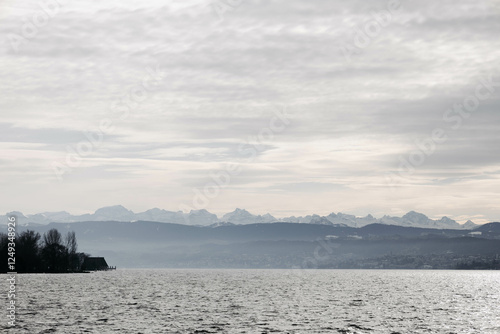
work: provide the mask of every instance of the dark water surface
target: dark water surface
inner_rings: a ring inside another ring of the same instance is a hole
[[[500,333],[500,271],[438,271],[330,270],[169,270],[121,270],[88,274],[54,275],[44,274],[18,275],[18,302],[17,325],[14,329],[7,326],[6,313],[6,296],[3,292],[2,322],[0,328],[2,333],[220,333],[482,333]],[[4,292],[8,286],[4,281]]]

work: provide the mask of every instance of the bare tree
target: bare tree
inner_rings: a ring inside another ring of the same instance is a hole
[[[60,233],[55,229],[51,229],[43,235],[44,245],[41,250],[41,254],[45,269],[49,272],[66,272],[69,266],[69,256],[67,248],[62,243],[62,238]]]
[[[0,233],[0,260],[1,258],[0,267],[0,273],[6,273],[9,271],[8,267],[8,263],[7,259],[8,255],[8,245],[9,241],[8,239],[8,235],[4,233]]]
[[[41,237],[39,233],[31,230],[28,230],[23,232],[17,237],[16,242],[16,258],[17,268],[16,268],[18,272],[38,272],[40,264],[39,253],[39,241]]]
[[[43,235],[44,242],[46,246],[53,245],[61,245],[62,241],[62,238],[60,232],[56,229],[51,229]]]
[[[76,254],[78,244],[77,246],[77,244],[76,235],[74,231],[70,231],[72,232],[68,232],[66,238],[66,246],[70,254]]]

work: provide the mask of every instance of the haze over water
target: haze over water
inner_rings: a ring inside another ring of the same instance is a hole
[[[13,329],[2,323],[2,332],[11,333],[270,333],[500,333],[500,273],[493,271],[446,271],[274,270],[149,269],[145,270],[121,270],[88,274],[44,274],[18,275],[18,325]]]

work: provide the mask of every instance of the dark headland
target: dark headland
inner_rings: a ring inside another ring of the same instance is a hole
[[[69,231],[64,238],[57,229],[51,228],[42,235],[38,232],[31,230],[26,230],[14,236],[10,236],[4,233],[0,233],[0,257],[1,259],[0,272],[5,273],[14,271],[18,273],[79,273],[102,270],[111,270],[117,268],[108,266],[108,265],[103,257],[92,257],[86,253],[77,251],[78,245],[75,231]],[[8,258],[15,258],[15,263],[9,263]]]

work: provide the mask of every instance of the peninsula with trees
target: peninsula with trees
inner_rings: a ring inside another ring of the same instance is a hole
[[[15,254],[15,271],[18,273],[78,273],[99,270],[104,270],[117,269],[114,267],[109,267],[103,257],[91,257],[89,254],[77,251],[78,246],[75,231],[69,231],[64,237],[57,229],[53,228],[44,233],[43,236],[39,233],[32,230],[26,230],[15,236],[15,247],[9,246],[12,242],[7,234],[0,232],[0,273],[4,273],[12,271],[8,266],[8,258]]]

